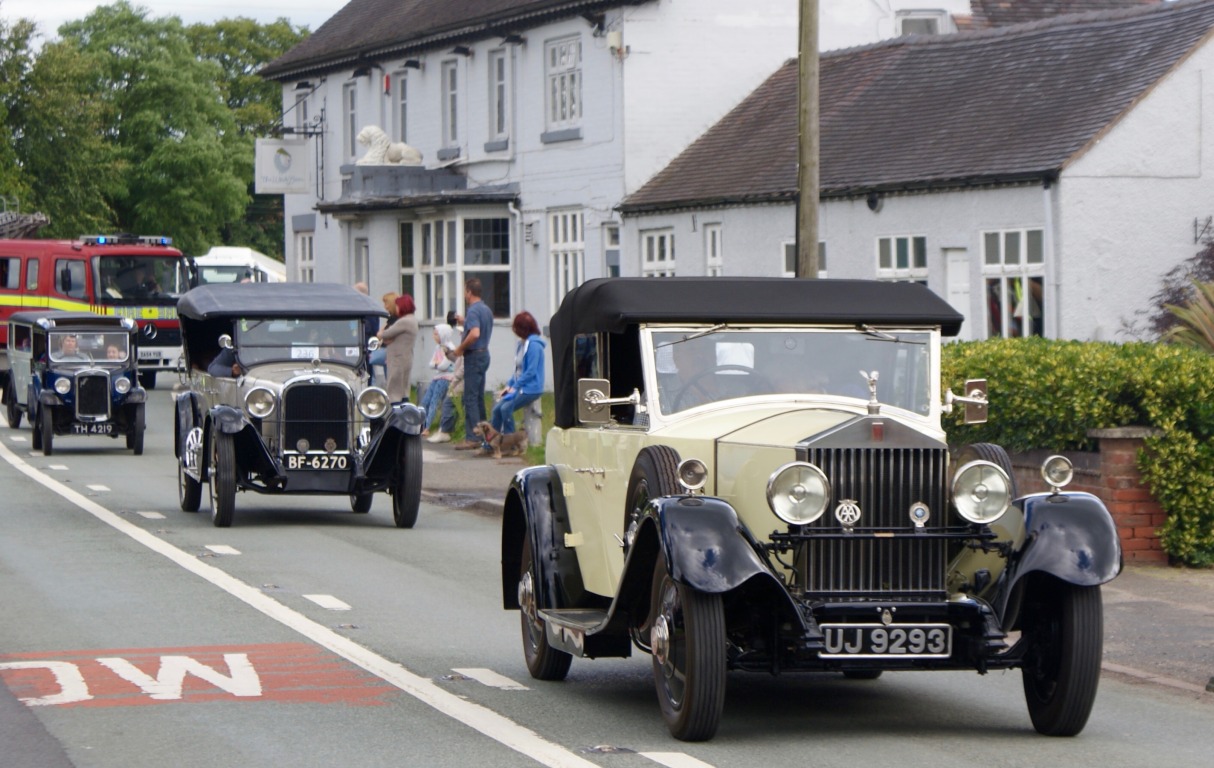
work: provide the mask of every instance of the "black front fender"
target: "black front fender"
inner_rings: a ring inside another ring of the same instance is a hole
[[[1065,582],[1080,586],[1096,586],[1110,581],[1119,574],[1122,567],[1122,554],[1118,533],[1111,515],[1101,501],[1090,493],[1033,494],[1017,501],[1025,516],[1026,538],[1024,546],[1010,558],[1009,577],[1000,603],[1002,609],[1019,581],[1034,572],[1047,573]]]
[[[758,574],[771,575],[769,570],[746,537],[735,510],[723,500],[709,497],[666,497],[651,500],[648,510],[656,518],[663,556],[669,573],[674,580],[706,593],[724,593],[732,590]]]
[[[517,590],[520,576],[524,541],[530,540],[533,560],[537,565],[538,577],[535,584],[537,605],[541,609],[579,607],[586,597],[575,548],[565,546],[565,534],[571,531],[560,479],[554,466],[536,466],[521,470],[513,478],[504,503],[501,548],[503,608],[519,609]]]

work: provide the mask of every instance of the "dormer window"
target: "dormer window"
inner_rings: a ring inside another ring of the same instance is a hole
[[[910,10],[897,12],[895,19],[896,31],[897,36],[916,35],[937,35],[946,34],[956,31],[946,10]]]

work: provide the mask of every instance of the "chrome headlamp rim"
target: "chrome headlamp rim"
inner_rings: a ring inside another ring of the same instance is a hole
[[[66,395],[72,390],[72,382],[69,377],[61,376],[55,379],[53,387],[56,392],[61,395]]]
[[[246,394],[244,400],[245,411],[251,418],[264,419],[272,414],[276,406],[277,397],[273,391],[263,386],[251,388]]]
[[[365,418],[372,419],[382,418],[390,411],[390,401],[385,390],[378,387],[368,387],[358,394],[357,401],[358,410]]]
[[[703,489],[706,484],[708,473],[704,462],[696,458],[689,458],[682,461],[678,466],[676,474],[679,484],[690,493],[694,493]]]
[[[954,475],[952,485],[952,500],[957,511],[964,519],[973,524],[985,525],[997,521],[1011,506],[1011,478],[999,465],[987,460],[974,460],[960,467]]]
[[[1073,464],[1067,457],[1060,455],[1051,455],[1044,460],[1041,467],[1041,477],[1056,493],[1071,483],[1074,476]]]
[[[779,519],[790,525],[805,525],[815,522],[826,512],[831,496],[831,485],[825,473],[815,465],[807,462],[794,461],[777,468],[769,478],[766,490],[767,505]],[[796,511],[803,503],[807,504],[798,515]],[[795,497],[803,494],[808,494],[799,500]]]
[[[131,389],[131,381],[124,376],[115,377],[113,384],[116,391],[120,394],[127,394]]]

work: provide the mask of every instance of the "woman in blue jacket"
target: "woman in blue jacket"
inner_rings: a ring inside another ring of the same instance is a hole
[[[513,333],[520,338],[516,350],[514,374],[500,392],[491,414],[491,426],[500,433],[509,434],[516,431],[514,412],[525,408],[540,397],[544,386],[544,356],[546,344],[541,335],[535,318],[527,310],[516,315],[512,324]]]

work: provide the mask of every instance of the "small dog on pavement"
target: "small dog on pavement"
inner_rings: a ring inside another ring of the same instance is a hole
[[[529,445],[527,433],[522,431],[506,434],[497,431],[487,422],[482,421],[474,426],[473,433],[478,436],[489,445],[495,458],[499,459],[505,456],[520,456],[525,453]]]

